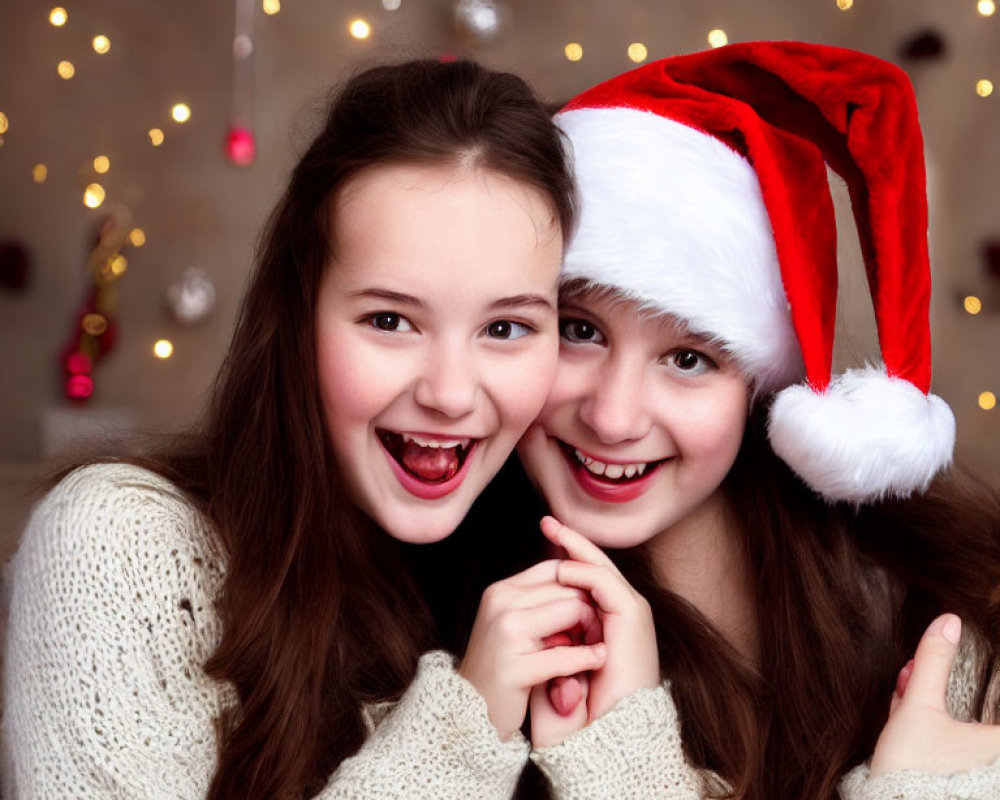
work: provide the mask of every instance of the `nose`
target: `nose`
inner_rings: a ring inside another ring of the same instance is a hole
[[[470,352],[471,346],[460,342],[442,342],[427,350],[415,386],[414,397],[419,406],[453,420],[470,414],[476,407],[480,385],[476,360],[474,354]]]
[[[580,404],[578,413],[581,421],[591,429],[599,441],[605,444],[616,444],[641,439],[651,430],[652,418],[649,412],[645,382],[648,365],[638,358],[629,358],[627,354],[616,355],[612,354],[594,374],[586,395]]]

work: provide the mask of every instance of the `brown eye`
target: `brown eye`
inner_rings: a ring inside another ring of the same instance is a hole
[[[693,350],[680,350],[674,357],[674,364],[683,370],[688,371],[695,369],[699,366],[702,360],[700,354]]]
[[[587,321],[578,319],[564,319],[560,321],[560,334],[562,338],[569,342],[576,343],[598,343],[603,342],[603,337],[597,327]]]
[[[379,313],[371,316],[371,324],[379,330],[388,331],[394,331],[398,329],[400,324],[401,319],[400,315],[392,313]]]

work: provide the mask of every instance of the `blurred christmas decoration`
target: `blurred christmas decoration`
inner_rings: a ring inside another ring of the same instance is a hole
[[[228,160],[236,166],[248,166],[254,162],[256,155],[256,144],[252,127],[253,111],[253,23],[256,4],[255,0],[235,0],[235,13],[233,51],[233,104],[231,120],[225,139],[225,153]]]
[[[128,243],[132,227],[125,222],[126,211],[115,215],[107,215],[98,223],[86,265],[87,284],[83,301],[75,314],[73,328],[59,358],[65,395],[70,399],[81,402],[92,396],[94,389],[93,371],[100,359],[106,356],[114,348],[117,337],[116,317],[118,302],[116,283],[127,270],[128,261],[121,251]]]
[[[29,285],[30,279],[31,257],[26,247],[22,242],[14,240],[0,241],[0,287],[12,293],[17,293],[22,291]]]
[[[453,18],[456,29],[461,36],[474,44],[485,44],[494,40],[506,26],[509,18],[509,13],[506,6],[495,0],[457,0],[453,9]]]
[[[933,29],[926,29],[915,34],[902,43],[899,49],[900,58],[905,61],[913,62],[938,60],[947,54],[947,47],[944,39],[938,31]]]
[[[190,325],[199,322],[209,315],[215,304],[216,292],[214,285],[205,271],[194,267],[188,267],[182,274],[180,279],[168,287],[166,297],[168,306],[175,320],[182,325]]]

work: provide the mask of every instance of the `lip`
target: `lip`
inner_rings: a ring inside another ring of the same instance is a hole
[[[650,489],[662,465],[671,460],[667,459],[647,469],[643,475],[626,483],[613,483],[595,476],[579,463],[567,448],[571,446],[556,440],[560,452],[573,476],[583,491],[595,500],[608,503],[626,503],[637,499]],[[634,463],[627,461],[617,461],[600,458],[604,463]]]
[[[414,496],[424,500],[437,500],[449,495],[460,487],[469,471],[471,463],[480,443],[480,439],[473,439],[470,444],[461,468],[454,476],[446,481],[431,484],[420,480],[407,473],[382,443],[377,435],[377,441],[393,473],[404,489]],[[429,439],[464,438],[462,437],[443,437],[431,434],[417,434]]]

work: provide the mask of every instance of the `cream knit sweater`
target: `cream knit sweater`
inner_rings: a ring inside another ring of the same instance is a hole
[[[212,603],[225,571],[208,524],[169,481],[130,465],[94,465],[77,470],[62,481],[35,510],[11,569],[10,610],[4,682],[4,797],[139,800],[203,798],[217,762],[217,719],[237,701],[232,687],[209,679],[200,669],[217,645],[221,628]],[[488,720],[484,700],[456,673],[451,656],[435,651],[422,657],[415,680],[396,706],[368,710],[370,736],[358,754],[342,763],[317,798],[509,798],[531,748],[520,735],[501,743]],[[604,717],[558,746],[529,753],[549,778],[557,798],[663,798],[700,800],[715,779],[691,768],[684,760],[676,713],[667,687],[634,693]],[[1000,797],[1000,766],[944,778],[904,772],[869,781],[863,765],[844,779],[843,796],[849,800],[983,800]],[[972,689],[959,679],[953,687],[959,713],[967,713]]]

